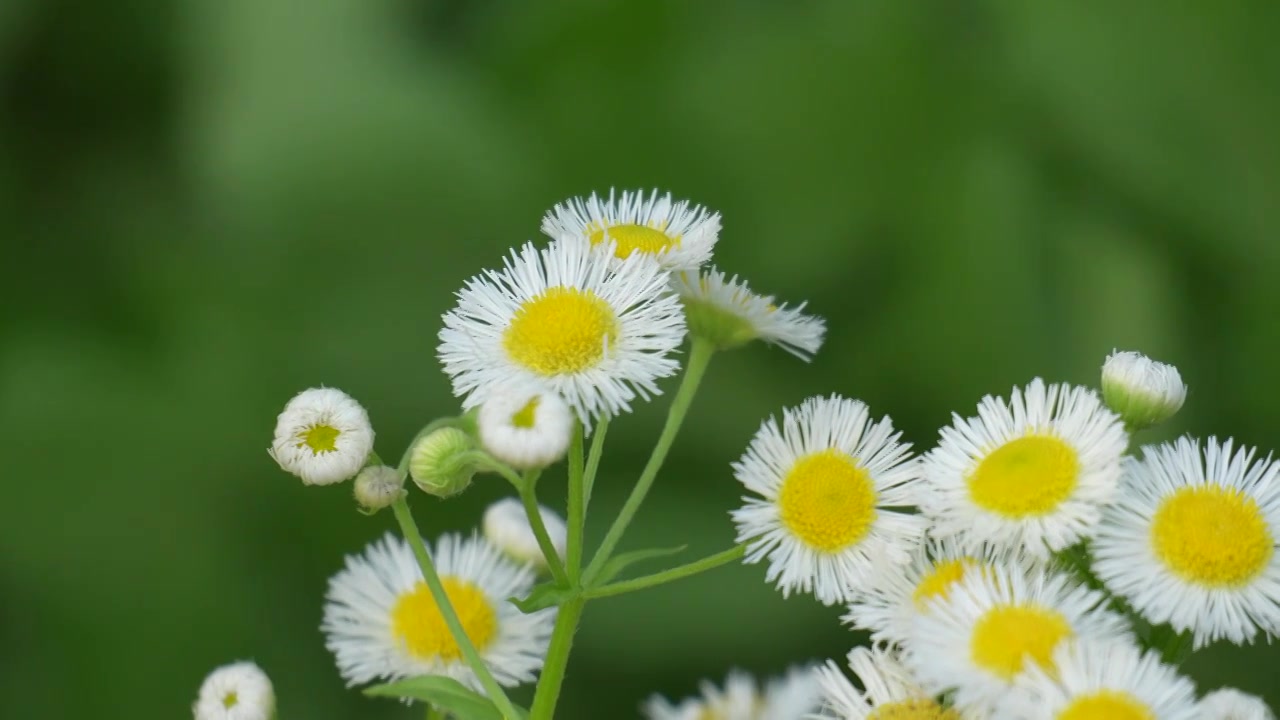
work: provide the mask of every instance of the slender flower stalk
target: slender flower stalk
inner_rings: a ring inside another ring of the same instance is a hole
[[[665,425],[641,475],[619,514],[610,528],[585,573],[585,580],[588,587],[596,579],[640,507],[657,476],[676,436],[713,355],[714,347],[708,342],[698,339],[694,339],[682,382],[669,408]]]
[[[449,630],[468,664],[488,695],[506,718],[519,718],[518,712],[482,659],[464,629],[435,569],[433,561],[427,551],[405,498],[400,498],[391,506],[406,540],[410,545],[422,571],[424,580]]]

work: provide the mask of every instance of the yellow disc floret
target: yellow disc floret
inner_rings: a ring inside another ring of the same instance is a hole
[[[876,492],[869,473],[857,465],[853,458],[838,450],[830,449],[805,456],[798,460],[783,480],[777,501],[781,520],[790,532],[811,548],[830,553],[837,552],[861,540],[868,532],[876,516]]]
[[[656,254],[680,245],[680,237],[672,238],[659,229],[638,224],[621,224],[607,228],[608,238],[615,242],[614,252],[616,257],[624,259],[636,251],[647,254]],[[590,232],[590,242],[595,246],[605,241],[606,229],[598,228]]]
[[[1076,450],[1058,438],[1045,435],[1030,435],[1007,442],[986,456],[967,480],[971,498],[977,505],[1001,515],[1016,518],[1045,515],[1054,512],[1076,487],[1080,471],[1080,463]]]
[[[616,340],[619,330],[617,317],[609,304],[592,292],[570,287],[554,287],[524,302],[516,311],[503,336],[503,347],[515,362],[542,376],[576,373],[597,365]]]
[[[541,399],[540,395],[534,395],[526,404],[511,417],[511,422],[514,427],[522,429],[529,429],[534,428],[536,412]]]
[[[1026,661],[1030,659],[1049,671],[1053,671],[1052,653],[1060,641],[1072,636],[1071,628],[1062,614],[1053,609],[1034,605],[1001,605],[988,611],[977,621],[972,634],[970,651],[973,662],[988,671],[1008,681],[1024,669]]]
[[[1151,527],[1151,542],[1155,554],[1175,575],[1193,583],[1218,588],[1240,587],[1250,582],[1263,571],[1271,559],[1276,542],[1256,501],[1250,496],[1236,489],[1214,485],[1181,488],[1164,499],[1154,515]]]
[[[412,591],[401,595],[391,612],[393,633],[414,657],[425,660],[458,661],[462,655],[426,583],[418,582]],[[496,611],[480,588],[470,582],[450,577],[443,577],[442,584],[466,634],[480,653],[496,638],[498,627]]]
[[[336,441],[341,433],[338,429],[328,425],[314,425],[299,433],[298,437],[300,441],[297,445],[298,448],[307,447],[316,455],[336,451]]]
[[[953,709],[945,708],[931,698],[918,698],[881,704],[874,708],[871,713],[867,716],[867,720],[960,720],[961,716]]]
[[[926,573],[916,586],[912,598],[917,609],[923,611],[927,606],[928,602],[936,598],[946,599],[951,588],[965,577],[966,571],[975,566],[976,562],[969,558],[961,558],[941,561],[934,563],[930,571]]]
[[[1063,710],[1056,715],[1056,720],[1155,720],[1156,716],[1147,705],[1139,701],[1128,693],[1110,690],[1104,690],[1075,697]]]

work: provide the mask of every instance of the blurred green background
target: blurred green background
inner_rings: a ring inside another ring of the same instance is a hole
[[[1280,3],[1030,3],[1019,0],[912,2],[434,2],[426,0],[2,0],[0,15],[0,432],[6,477],[0,533],[0,689],[10,717],[185,717],[203,675],[217,664],[252,657],[274,677],[285,718],[416,718],[417,712],[343,688],[318,630],[326,578],[393,521],[354,513],[348,487],[305,488],[266,456],[275,415],[295,391],[321,383],[346,389],[370,409],[383,456],[396,456],[422,423],[457,407],[433,354],[440,316],[463,281],[537,233],[540,216],[552,203],[594,190],[659,186],[724,213],[718,265],[829,319],[830,340],[811,366],[761,346],[719,357],[653,496],[625,546],[689,543],[688,559],[729,545],[740,489],[728,471],[763,418],[812,394],[838,392],[866,400],[924,450],[951,414],[1035,377],[1091,384],[1111,348],[1139,349],[1179,365],[1192,390],[1185,412],[1146,442],[1182,432],[1230,435],[1268,450],[1280,444],[1280,282]],[[563,717],[628,717],[651,691],[682,697],[734,666],[770,675],[797,661],[842,656],[854,638],[808,596],[783,601],[756,567],[733,566],[674,586],[590,605],[571,665]],[[657,435],[664,401],[614,423],[589,531],[598,539]],[[1215,646],[1187,665],[1204,689],[1230,682],[1280,703],[1280,650]],[[468,529],[504,488],[489,480],[447,505],[414,499],[432,531]],[[543,485],[562,494],[561,473]]]

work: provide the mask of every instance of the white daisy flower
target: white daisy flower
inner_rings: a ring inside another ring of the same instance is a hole
[[[1233,688],[1223,688],[1206,694],[1199,703],[1198,720],[1275,720],[1275,715],[1264,701],[1260,697],[1242,692]]]
[[[807,362],[823,343],[825,324],[822,318],[802,313],[805,302],[794,308],[776,304],[774,297],[758,295],[736,276],[727,280],[724,273],[712,268],[705,272],[685,271],[672,275],[672,286],[683,301],[690,333],[710,340],[722,349],[737,347],[755,339],[776,345]]]
[[[481,684],[467,664],[425,582],[409,545],[391,534],[370,545],[363,555],[347,556],[345,568],[330,579],[321,629],[326,636],[326,647],[334,653],[340,673],[349,686],[381,680],[386,681],[421,675],[448,676],[480,692]],[[524,615],[507,598],[526,595],[536,580],[533,569],[511,562],[490,542],[476,536],[443,535],[431,553],[443,586],[468,637],[498,682],[506,687],[532,681],[546,654],[556,610],[552,608]]]
[[[1106,360],[1102,369],[1102,391],[1107,405],[1122,417],[1129,426],[1135,429],[1146,428],[1162,422],[1173,416],[1183,405],[1188,391],[1176,367],[1153,360],[1137,352],[1115,351]]]
[[[360,471],[373,448],[374,432],[364,408],[350,396],[335,388],[311,388],[300,393],[290,400],[278,417],[273,444],[268,452],[284,470],[301,478],[306,485],[326,485],[348,480]]]
[[[539,383],[563,397],[584,424],[628,410],[637,393],[644,398],[661,393],[655,380],[674,374],[679,364],[670,356],[684,340],[685,324],[678,299],[664,289],[669,276],[649,256],[635,255],[610,267],[609,256],[584,244],[558,242],[540,251],[530,243],[504,261],[505,268],[472,278],[458,294],[458,306],[444,315],[438,354],[465,409],[481,405],[494,393],[522,383]]]
[[[946,598],[951,588],[970,574],[996,566],[1017,568],[1027,572],[1044,568],[1040,560],[1016,548],[998,548],[985,544],[974,552],[951,541],[929,540],[919,546],[910,563],[891,572],[879,573],[867,583],[855,588],[854,598],[842,620],[854,628],[870,632],[871,639],[902,645],[909,641],[917,615],[927,612],[931,601]]]
[[[276,700],[272,684],[268,676],[253,662],[242,661],[217,668],[205,678],[193,707],[194,720],[270,720],[275,717]]]
[[[570,444],[573,427],[573,413],[559,395],[531,386],[520,388],[509,388],[491,395],[480,407],[477,419],[478,433],[481,444],[491,455],[512,467],[523,470],[549,466],[564,457]]]
[[[1196,648],[1223,637],[1237,644],[1252,641],[1259,632],[1269,637],[1280,635],[1280,524],[1280,463],[1255,459],[1255,450],[1210,438],[1202,455],[1198,441],[1184,437],[1171,444],[1144,447],[1142,460],[1128,460],[1118,498],[1107,508],[1092,547],[1095,572],[1112,592],[1127,599],[1151,624],[1167,623],[1179,631],[1192,631]]]
[[[1157,653],[1149,651],[1144,653],[1131,643],[1115,640],[1081,640],[1059,644],[1053,655],[1054,673],[1032,664],[1016,681],[1014,689],[1000,703],[997,717],[1024,720],[1076,720],[1082,718],[1158,718],[1162,720],[1195,720],[1200,717],[1197,711],[1193,682],[1179,675],[1171,666],[1162,664]]]
[[[642,707],[642,716],[648,720],[799,720],[818,707],[819,691],[817,676],[812,666],[790,668],[785,676],[770,679],[761,689],[749,674],[735,669],[729,673],[723,691],[706,680],[700,684],[701,697],[685,699],[675,704],[655,694]]]
[[[952,587],[946,598],[930,601],[928,611],[918,616],[903,660],[926,691],[936,694],[954,691],[958,709],[986,714],[1029,666],[1039,663],[1052,673],[1054,653],[1059,645],[1074,638],[1130,638],[1125,620],[1105,608],[1106,595],[1075,584],[1066,575],[1042,571],[1025,572],[1020,569],[996,566],[979,573],[967,573],[963,580]]]
[[[652,257],[668,270],[695,269],[709,260],[720,229],[720,215],[684,200],[673,202],[670,193],[660,196],[655,189],[646,200],[643,191],[623,192],[618,197],[612,189],[606,201],[593,193],[588,199],[575,198],[555,206],[542,220],[542,232],[553,239],[601,246],[613,243],[615,256],[622,260],[634,254],[642,254]]]
[[[745,506],[731,513],[737,529],[737,542],[750,542],[744,562],[755,563],[768,558],[767,582],[775,582],[786,598],[792,590],[811,592],[824,604],[851,600],[854,589],[885,567],[907,564],[927,525],[923,517],[893,509],[918,504],[918,465],[909,455],[909,445],[900,443],[888,417],[872,423],[866,404],[832,395],[828,398],[812,397],[798,408],[785,410],[781,427],[773,417],[764,422],[741,459],[732,465],[736,477],[746,488],[762,498],[744,498]]]
[[[546,568],[547,563],[530,524],[525,508],[520,500],[513,498],[505,498],[490,505],[484,513],[483,524],[484,535],[496,546],[509,556],[519,561]],[[564,520],[551,509],[538,505],[542,521],[553,546],[561,558],[566,553],[567,529]]]
[[[864,689],[856,688],[833,661],[829,661],[819,672],[823,703],[822,712],[812,717],[822,720],[885,720],[900,718],[904,720],[961,720],[962,716],[955,710],[942,705],[916,682],[895,651],[881,644],[871,648],[857,647],[848,654],[848,664]]]
[[[1115,492],[1128,439],[1119,417],[1103,406],[1092,389],[1062,385],[1048,385],[1038,378],[1023,390],[1014,389],[1009,403],[987,395],[979,405],[977,417],[963,419],[955,414],[953,426],[941,429],[939,446],[923,457],[924,475],[928,488],[921,510],[935,522],[931,531],[937,538],[953,538],[974,549],[984,543],[1011,548],[1022,547],[1041,558],[1089,537]]]

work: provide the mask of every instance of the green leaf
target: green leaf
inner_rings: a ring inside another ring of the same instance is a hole
[[[423,701],[448,712],[460,720],[505,720],[493,702],[486,697],[466,687],[452,678],[428,675],[405,679],[366,688],[363,692],[368,696],[404,698]]]
[[[580,590],[567,588],[552,582],[544,582],[534,587],[526,598],[522,599],[514,598],[508,598],[511,603],[515,605],[523,612],[527,614],[541,609],[558,606],[578,595]]]
[[[592,585],[599,586],[606,584],[616,577],[625,569],[636,562],[678,554],[687,549],[687,545],[665,548],[649,548],[620,554],[609,559],[602,568],[599,576]]]

